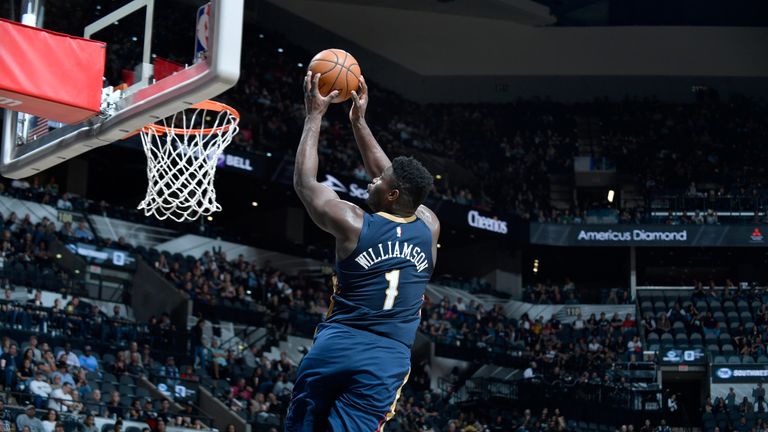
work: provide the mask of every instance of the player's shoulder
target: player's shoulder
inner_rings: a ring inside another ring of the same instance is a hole
[[[430,209],[424,205],[420,205],[417,209],[415,214],[419,219],[423,221],[432,232],[439,232],[440,227],[440,223],[438,218],[434,212]]]

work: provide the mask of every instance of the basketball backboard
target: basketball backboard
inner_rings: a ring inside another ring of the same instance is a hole
[[[235,85],[239,77],[241,52],[244,0],[213,0],[208,5],[201,2],[197,15],[188,16],[190,32],[185,35],[166,28],[164,34],[177,39],[188,36],[189,63],[167,61],[159,65],[155,52],[162,52],[164,41],[154,30],[167,21],[165,17],[158,15],[154,0],[133,0],[110,12],[104,11],[101,17],[85,27],[83,36],[107,42],[108,61],[118,59],[125,63],[107,69],[100,114],[77,124],[65,125],[41,137],[33,136],[28,139],[20,133],[19,123],[26,116],[7,110],[3,120],[0,174],[10,178],[24,178],[63,162],[92,149],[122,139],[148,124],[218,95]],[[131,44],[138,45],[138,49],[131,50],[121,49]],[[120,26],[132,28],[129,35]],[[123,76],[116,76],[115,71],[123,71]],[[130,72],[128,79],[124,79],[126,70]],[[62,77],[62,85],[66,85],[66,77]],[[129,50],[135,58],[125,55]]]

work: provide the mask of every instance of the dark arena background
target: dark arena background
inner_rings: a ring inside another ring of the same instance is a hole
[[[425,296],[408,379],[386,431],[661,432],[680,430],[751,432],[768,430],[768,156],[768,2],[760,0],[246,0],[240,77],[236,85],[216,98],[240,111],[240,131],[218,161],[214,188],[222,210],[186,223],[160,221],[135,209],[147,190],[147,163],[138,134],[96,149],[23,179],[1,178],[0,303],[0,432],[282,431],[298,365],[311,346],[315,327],[329,309],[335,258],[333,238],[313,224],[293,188],[293,166],[305,116],[302,83],[310,58],[326,47],[353,52],[368,83],[370,103],[366,119],[389,157],[404,155],[419,158],[435,177],[427,204],[441,220],[439,257]],[[318,179],[345,199],[364,207],[369,179],[355,144],[346,103],[331,105],[321,130]],[[155,0],[151,55],[182,67],[193,62],[197,0]],[[86,25],[130,2],[126,0],[0,1],[0,17],[18,22],[27,5],[37,8],[39,27],[81,37]],[[144,25],[141,14],[120,20],[92,37],[107,43],[105,85],[116,86],[138,74]],[[59,124],[42,119],[37,133],[54,133]],[[0,62],[9,43],[0,37]]]

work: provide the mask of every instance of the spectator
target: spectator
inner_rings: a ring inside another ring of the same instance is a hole
[[[101,401],[102,397],[102,393],[99,389],[95,389],[88,395],[84,399],[85,408],[87,412],[100,417],[106,415],[106,409]]]
[[[86,227],[85,222],[79,222],[77,226],[74,230],[74,234],[75,238],[81,240],[90,241],[94,240],[94,236]]]
[[[761,402],[765,402],[766,391],[762,384],[763,383],[758,383],[756,388],[753,389],[752,395],[755,403]]]
[[[120,393],[117,391],[112,391],[111,396],[106,408],[108,415],[114,418],[123,418],[123,409],[120,403]]]
[[[243,353],[242,358],[245,365],[250,368],[253,369],[259,366],[258,359],[258,347],[255,345],[251,345],[248,350]]]
[[[87,414],[83,420],[81,427],[81,431],[79,432],[99,432],[99,428],[95,426],[95,420],[94,415],[91,414]]]
[[[58,370],[57,370],[51,374],[52,379],[55,381],[58,376],[62,384],[67,383],[73,386],[76,384],[73,377],[69,372],[65,361],[59,361],[58,364]]]
[[[5,401],[2,399],[0,399],[0,426],[2,426],[3,431],[11,431],[12,424],[14,423],[11,413],[5,409]]]
[[[58,199],[56,206],[59,209],[63,210],[67,210],[69,211],[73,209],[73,205],[69,199],[69,194],[65,193]]]
[[[56,355],[56,362],[65,362],[67,366],[70,366],[76,368],[80,368],[80,363],[78,357],[71,349],[71,345],[68,341],[64,346],[64,350],[60,352]]]
[[[534,378],[537,374],[537,366],[536,362],[531,362],[528,368],[524,370],[523,377],[525,379],[529,379]]]
[[[671,432],[671,429],[667,424],[665,419],[661,419],[660,422],[659,426],[658,427],[657,425],[656,432]]]
[[[45,432],[42,422],[34,416],[36,411],[34,405],[27,405],[25,408],[25,412],[19,415],[16,419],[17,431],[23,431],[25,427],[29,428],[30,432]]]
[[[16,371],[19,365],[18,361],[18,353],[16,344],[10,344],[8,351],[3,353],[0,357],[0,368],[3,372],[4,384],[7,390],[15,389],[16,381]]]
[[[175,360],[173,356],[171,356],[166,359],[166,365],[160,368],[160,376],[165,378],[165,382],[168,386],[171,392],[174,393],[175,386],[179,384],[180,376],[179,369],[175,364]]]
[[[46,419],[42,421],[43,427],[46,432],[54,432],[55,427],[58,421],[57,411],[49,409],[47,413]]]
[[[38,370],[35,375],[35,379],[30,382],[29,387],[30,392],[34,395],[34,403],[36,407],[42,408],[52,392],[52,388],[43,372]]]
[[[211,361],[213,376],[216,379],[220,379],[223,371],[228,365],[226,353],[223,349],[220,348],[218,339],[214,338],[212,342],[211,346],[209,350],[209,356]]]
[[[79,356],[78,360],[82,368],[90,372],[98,372],[99,368],[98,359],[93,355],[92,350],[90,345],[86,345],[84,348],[84,353]]]
[[[63,382],[61,387],[53,390],[51,393],[48,404],[48,408],[52,410],[65,412],[70,411],[77,412],[81,409],[81,405],[73,400],[72,391],[73,386],[68,382]]]

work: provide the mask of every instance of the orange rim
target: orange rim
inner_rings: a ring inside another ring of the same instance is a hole
[[[209,135],[213,133],[226,131],[239,122],[240,116],[239,112],[233,108],[225,104],[210,100],[205,100],[191,106],[192,109],[201,109],[209,111],[220,112],[225,111],[236,118],[236,121],[222,126],[209,128],[191,128],[189,129],[168,127],[156,124],[152,124],[142,127],[141,131],[145,133],[151,133],[161,135],[166,133],[177,134],[200,134]]]

